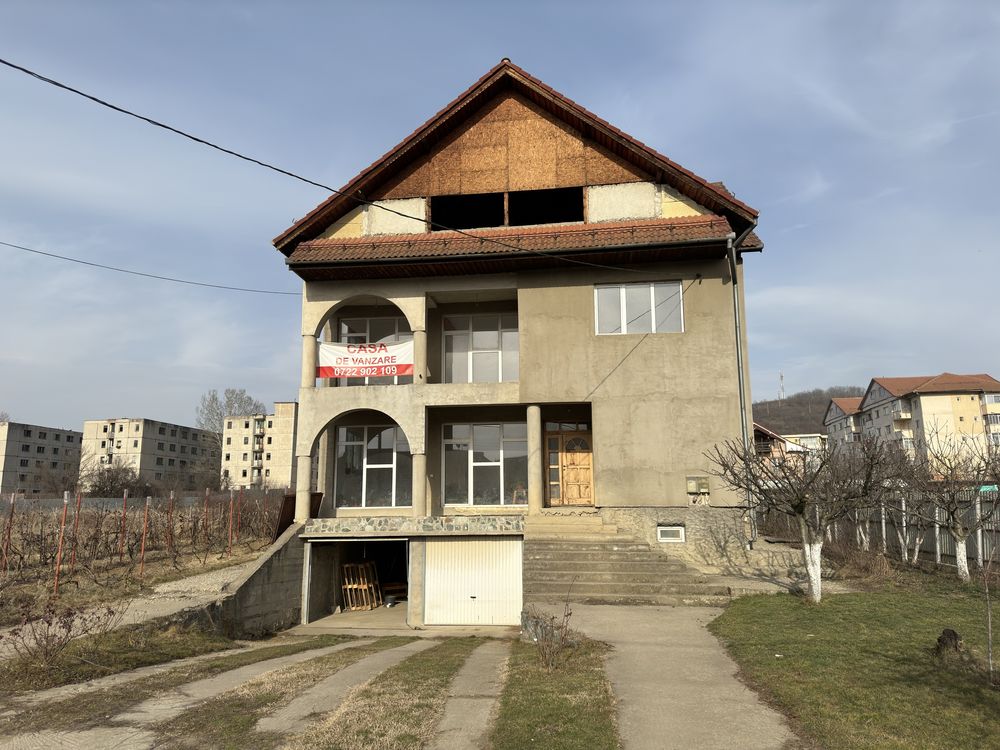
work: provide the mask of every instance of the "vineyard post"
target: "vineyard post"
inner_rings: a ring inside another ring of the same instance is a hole
[[[77,553],[79,524],[81,508],[82,494],[78,489],[76,496],[76,502],[74,518],[72,546],[70,569],[70,574],[75,570],[75,566]]]
[[[265,488],[263,498],[262,521],[262,527],[261,532],[265,537],[268,536],[269,523],[268,522],[268,508],[269,490]]]
[[[146,498],[145,505],[143,525],[140,552],[140,565],[139,576],[142,577],[144,572],[144,559],[148,527],[149,511],[151,501],[151,497],[147,496]]]
[[[242,508],[244,497],[244,491],[241,486],[237,503],[237,515],[235,537],[237,544],[239,543],[241,526]]]
[[[122,562],[125,548],[126,526],[128,499],[128,490],[126,489],[123,493],[123,510],[120,528],[119,545],[119,562]]]
[[[209,545],[208,528],[209,502],[209,488],[206,487],[205,492],[204,506],[203,523],[203,534],[207,550]]]
[[[64,534],[68,510],[69,494],[68,490],[63,492],[63,509],[61,517],[59,536],[54,576],[54,586],[53,595],[58,596],[59,581],[61,569],[64,540]]]
[[[10,508],[4,536],[3,549],[2,569],[0,572],[6,574],[9,563],[9,551],[15,508],[15,493],[12,492],[10,496]]]
[[[175,498],[174,490],[170,490],[169,496],[167,514],[167,528],[166,532],[167,536],[166,540],[168,553],[173,554],[174,550],[173,527],[173,513]]]
[[[231,557],[233,536],[233,518],[234,496],[233,490],[230,490],[229,508],[228,527],[228,534],[227,557]]]

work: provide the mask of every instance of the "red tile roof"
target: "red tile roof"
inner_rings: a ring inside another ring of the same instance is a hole
[[[872,380],[880,385],[893,396],[899,397],[914,393],[926,393],[977,392],[985,391],[1000,392],[1000,382],[987,374],[970,374],[964,375],[945,372],[935,376],[897,377],[891,378],[879,377]]]
[[[695,216],[669,219],[634,220],[594,224],[552,225],[475,230],[462,233],[447,231],[412,234],[318,239],[300,243],[287,260],[292,267],[301,264],[434,258],[479,255],[525,255],[555,251],[559,252],[635,246],[659,246],[710,240],[724,242],[732,231],[727,219],[717,216]]]
[[[575,125],[587,128],[594,137],[598,136],[619,147],[634,160],[643,162],[649,172],[663,175],[665,180],[706,207],[723,215],[741,232],[755,224],[758,212],[738,199],[720,183],[712,183],[686,169],[605,121],[529,74],[505,58],[470,87],[395,147],[357,175],[342,188],[273,240],[273,245],[289,256],[296,242],[312,239],[343,213],[358,204],[353,196],[371,195],[371,187],[378,184],[407,165],[410,159],[423,155],[422,142],[433,134],[438,135],[457,124],[468,107],[489,94],[493,88],[503,85],[511,85],[544,102],[558,115],[575,121]],[[745,250],[761,249],[760,240],[754,236],[743,243]]]
[[[838,398],[831,398],[832,402],[836,405],[847,415],[851,415],[858,412],[863,397],[840,397]]]

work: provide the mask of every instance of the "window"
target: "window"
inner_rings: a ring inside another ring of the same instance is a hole
[[[504,193],[493,193],[458,195],[434,196],[430,198],[430,216],[432,223],[431,231],[440,231],[445,228],[452,229],[464,229],[505,226]]]
[[[400,317],[380,317],[376,318],[368,318],[340,319],[339,324],[339,342],[350,344],[375,343],[395,343],[412,340],[412,334],[407,319]],[[396,376],[344,378],[337,379],[338,385],[366,385],[409,384],[413,382],[412,375]]]
[[[227,429],[232,429],[233,424],[231,420],[228,421],[227,422]]]
[[[32,430],[28,428],[24,428],[23,431],[23,436],[26,437],[31,437],[32,435]]]
[[[242,460],[244,461],[248,460],[248,453],[243,453],[242,456]]]
[[[265,457],[265,460],[270,461],[271,459],[271,454],[269,453],[267,453]]]
[[[67,435],[66,440],[67,443],[73,443],[75,439],[73,435]]]
[[[28,444],[22,444],[21,447],[21,451],[24,452],[30,452],[30,445]]]
[[[160,435],[164,435],[166,434],[166,430],[164,426],[160,426],[158,429],[158,434]]]
[[[270,469],[266,469],[265,472],[265,477],[269,477],[270,475]]]
[[[162,456],[158,456],[160,457],[156,457],[155,464],[158,466],[162,466],[164,460]]]
[[[245,469],[243,469],[241,473],[242,478],[246,478],[247,476],[247,470]]]
[[[134,432],[139,432],[140,430],[140,424],[136,423],[134,426]]]
[[[115,445],[116,449],[121,449],[122,445],[121,441],[119,440],[117,440]]]
[[[224,455],[224,460],[226,461],[230,461],[230,455],[231,454],[227,453],[225,454]]]
[[[182,454],[186,454],[187,452],[187,446],[183,445],[181,445],[180,448],[180,453]]]
[[[595,305],[596,333],[601,334],[635,334],[684,332],[682,283],[675,281],[595,286]]]
[[[249,429],[250,425],[249,421],[245,421],[244,426],[245,429]]]
[[[405,507],[412,505],[411,482],[412,459],[403,430],[395,426],[352,426],[337,428],[334,496],[337,507]]]
[[[272,439],[269,435],[266,440],[267,445],[271,445],[272,441]]]
[[[29,460],[27,459],[20,459],[20,466],[23,467],[27,467],[29,464]]]
[[[157,480],[162,480],[162,473],[158,472],[154,474],[154,478]]]
[[[120,433],[124,431],[124,424],[119,424],[118,427],[118,432]]]
[[[249,437],[245,436],[243,439],[243,443],[244,445],[248,445],[249,443]]]
[[[226,445],[231,445],[232,438],[231,437],[227,437],[226,440]]]
[[[268,429],[272,428],[272,420],[267,420],[267,427]]]
[[[444,426],[443,439],[443,495],[445,505],[523,505],[527,503],[527,442],[526,423],[454,424]]]
[[[44,454],[45,452],[45,447],[43,446],[37,446],[36,449],[36,453],[40,454]]]
[[[103,425],[103,433],[107,433],[108,431],[108,425]]]
[[[170,436],[172,437],[176,437],[177,433],[177,429],[175,428],[170,430]]]
[[[433,196],[430,200],[431,231],[441,231],[447,229],[463,229],[579,222],[584,221],[584,203],[582,187],[547,189],[489,193],[458,195]]]
[[[47,432],[43,431],[39,431],[38,435],[39,439],[47,439]]]
[[[163,451],[161,450],[165,450],[165,443],[161,442],[157,442],[157,449]]]
[[[52,451],[53,455],[58,455],[59,453],[59,447],[53,447]]]
[[[175,459],[171,458],[169,459],[168,460],[168,466],[174,466],[175,464]]]
[[[519,342],[518,321],[516,313],[483,315],[447,316],[443,319],[444,338],[444,383],[493,382],[516,382],[519,377]]]
[[[580,222],[584,221],[583,188],[579,187],[520,191],[511,191],[508,196],[508,225],[513,226],[535,225],[539,224]]]
[[[169,444],[169,451],[172,452],[176,452],[176,444]]]
[[[54,436],[53,435],[55,441],[57,441],[57,442],[61,440],[61,434],[57,433],[55,433]]]

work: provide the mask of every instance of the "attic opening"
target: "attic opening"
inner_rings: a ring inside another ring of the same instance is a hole
[[[445,231],[449,229],[467,229],[580,222],[584,221],[584,196],[583,187],[562,188],[461,195],[434,196],[430,198],[431,231]]]

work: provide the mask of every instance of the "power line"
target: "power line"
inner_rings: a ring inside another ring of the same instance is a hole
[[[426,220],[345,192],[274,165],[212,142],[170,125],[112,103],[7,60],[0,58],[0,64],[23,73],[40,81],[85,98],[104,107],[183,137],[199,144],[245,161],[355,201],[361,205],[373,206],[406,219],[422,222]],[[450,227],[431,220],[429,226],[442,230],[449,231],[520,252],[560,260],[565,262],[607,270],[641,273],[638,269],[595,263],[575,258],[522,247],[493,238],[477,235],[467,231]]]
[[[170,282],[224,290],[261,294],[296,296],[300,296],[300,292],[292,292],[246,288],[202,282],[159,275],[112,266],[106,265],[71,257],[43,251],[12,243],[0,241],[0,245],[34,254],[116,272]]]

